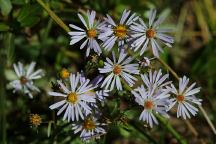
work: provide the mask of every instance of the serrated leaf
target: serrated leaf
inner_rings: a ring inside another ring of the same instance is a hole
[[[21,10],[17,18],[18,22],[20,22],[21,26],[26,27],[31,27],[38,23],[40,19],[41,8],[38,4],[30,5],[32,4],[28,4],[24,6]]]

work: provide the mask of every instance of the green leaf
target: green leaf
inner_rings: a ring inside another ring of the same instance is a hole
[[[21,10],[17,18],[18,21],[20,22],[21,26],[26,27],[31,27],[38,23],[40,20],[40,16],[42,9],[38,4],[30,5],[32,4],[26,4]]]
[[[53,121],[49,121],[47,131],[47,137],[50,137],[51,131],[51,129]]]
[[[0,4],[1,12],[3,16],[7,16],[10,12],[12,8],[11,1],[9,0],[0,0]]]
[[[131,110],[128,110],[124,112],[125,116],[127,116],[128,119],[133,119],[135,117],[139,117],[139,112],[138,111],[134,109],[129,109]]]
[[[18,5],[23,5],[29,2],[29,0],[11,0],[11,3]]]
[[[7,31],[11,28],[9,26],[3,23],[0,23],[0,31]]]

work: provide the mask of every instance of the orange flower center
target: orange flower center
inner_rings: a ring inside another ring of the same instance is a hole
[[[148,100],[144,102],[144,108],[149,109],[149,110],[153,109],[154,105],[152,101]]]
[[[114,32],[115,36],[116,36],[121,39],[125,38],[127,33],[127,29],[126,26],[122,25],[118,25],[114,28]]]
[[[120,65],[115,65],[113,69],[113,73],[117,75],[119,75],[120,74],[122,70]]]
[[[176,98],[178,102],[183,102],[185,99],[186,98],[182,95],[178,95]]]
[[[66,69],[62,69],[60,73],[60,77],[63,79],[64,79],[68,78],[70,74],[68,70]]]
[[[89,38],[95,38],[97,34],[97,31],[94,29],[89,29],[91,30],[87,30],[87,34]]]
[[[156,33],[154,29],[148,29],[146,32],[146,37],[150,39],[150,38],[154,38]]]
[[[74,92],[70,92],[72,93],[69,93],[67,97],[67,101],[73,104],[75,104],[77,102],[78,98],[77,94]]]
[[[42,118],[37,114],[30,114],[29,121],[30,119],[30,124],[37,127],[38,126],[41,124],[42,120]]]
[[[20,81],[22,85],[25,85],[28,81],[28,79],[26,77],[22,76],[21,75]]]
[[[90,119],[87,119],[85,120],[83,125],[84,129],[91,130],[95,128],[96,126],[94,122]]]

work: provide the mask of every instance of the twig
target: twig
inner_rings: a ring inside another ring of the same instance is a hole
[[[54,21],[67,32],[70,32],[70,28],[55,14],[42,0],[36,0],[47,12]]]
[[[215,135],[216,135],[216,130],[213,124],[209,118],[206,112],[200,104],[199,107],[201,111],[206,119],[208,123]]]
[[[216,130],[213,124],[209,118],[206,112],[202,106],[200,104],[199,107],[208,124],[215,135],[216,135]],[[177,74],[170,66],[166,64],[167,63],[162,60],[163,59],[158,58],[158,60],[163,66],[167,68],[176,79],[179,80],[180,78]],[[195,136],[197,136],[198,133],[189,121],[187,122],[186,123]]]

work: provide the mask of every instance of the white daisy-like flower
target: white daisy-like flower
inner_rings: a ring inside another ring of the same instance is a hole
[[[121,50],[118,61],[116,61],[116,57],[113,51],[112,55],[113,53],[113,62],[108,58],[106,58],[105,66],[103,68],[99,68],[99,72],[102,73],[107,73],[109,74],[105,79],[102,84],[101,87],[105,87],[105,89],[113,90],[115,86],[116,86],[118,90],[122,90],[122,86],[121,81],[122,79],[126,81],[129,85],[131,87],[132,87],[137,79],[133,76],[130,74],[139,74],[139,72],[138,68],[139,64],[137,63],[132,63],[130,62],[134,59],[130,57],[127,57],[127,54],[122,51]]]
[[[86,93],[90,94],[88,95],[93,95],[93,96],[95,95],[97,100],[99,100],[102,104],[105,100],[107,96],[108,98],[109,94],[107,94],[111,91],[104,89],[102,90],[98,90],[94,91],[92,90]],[[101,80],[102,82],[103,77],[104,76],[100,75],[96,77],[89,83],[91,84],[96,88],[98,88],[100,84]],[[83,72],[81,72],[81,76],[80,79],[81,83],[85,82],[86,79]],[[91,107],[92,106],[96,108],[98,107],[96,103],[91,103]]]
[[[97,122],[97,119],[93,117],[88,117],[82,122],[84,123],[78,124],[73,124],[72,127],[73,125],[72,129],[74,130],[74,134],[78,133],[78,132],[82,133],[80,134],[80,138],[84,141],[88,141],[92,139],[99,139],[101,135],[107,134],[106,133],[106,132],[104,128],[102,127],[106,125],[105,123],[101,123]]]
[[[72,120],[73,121],[78,121],[81,116],[81,119],[84,119],[86,115],[90,114],[92,111],[91,107],[88,105],[96,102],[95,97],[96,99],[95,93],[91,93],[90,91],[94,90],[95,87],[91,84],[89,79],[84,79],[86,80],[81,82],[81,76],[78,72],[77,74],[70,74],[69,80],[70,82],[70,88],[67,88],[61,81],[57,81],[61,88],[62,88],[63,92],[49,92],[49,95],[53,96],[62,97],[64,99],[54,104],[49,107],[51,109],[55,109],[60,108],[57,113],[57,115],[60,115],[64,110],[65,112],[63,117],[63,121],[67,119],[68,121]]]
[[[26,70],[21,62],[18,62],[18,65],[14,64],[13,65],[15,72],[18,77],[18,79],[11,82],[8,84],[11,85],[14,89],[13,93],[14,92],[19,91],[23,91],[26,95],[27,93],[30,98],[33,98],[32,92],[37,91],[35,92],[40,92],[39,88],[37,87],[33,84],[33,80],[39,79],[44,76],[44,71],[42,69],[36,70],[34,73],[34,69],[36,64],[37,63],[33,62],[32,61],[27,70]]]
[[[167,113],[169,99],[168,99],[170,95],[168,90],[158,93],[157,91],[155,94],[155,90],[146,90],[143,85],[142,86],[137,88],[138,89],[133,90],[132,93],[135,97],[135,101],[140,105],[144,107],[144,109],[139,118],[139,120],[144,121],[145,121],[151,126],[149,127],[153,127],[153,123],[158,124],[158,122],[154,114],[154,113],[158,113],[168,118],[169,118],[169,115]]]
[[[179,87],[178,91],[172,83],[171,86],[172,87],[167,87],[175,96],[175,98],[170,99],[171,103],[169,107],[170,110],[177,102],[178,104],[177,113],[177,117],[183,117],[184,119],[189,118],[191,118],[190,114],[192,114],[194,116],[197,114],[198,110],[199,109],[194,106],[197,105],[201,105],[201,102],[202,100],[195,97],[195,93],[196,94],[200,92],[200,87],[196,88],[194,88],[196,84],[197,83],[194,83],[188,87],[189,80],[190,79],[185,76],[182,78],[180,78],[179,83]]]
[[[100,102],[104,102],[107,96],[108,97],[109,96],[109,92],[111,91],[107,90],[99,90],[97,91],[96,92],[96,97]]]
[[[170,74],[167,74],[163,75],[161,71],[161,69],[158,71],[154,71],[153,73],[151,69],[148,74],[141,74],[141,77],[146,87],[151,90],[154,89],[161,89],[166,86],[170,84],[172,82],[170,81],[165,81],[168,79],[169,75]]]
[[[134,12],[132,15],[130,10],[124,10],[124,11],[121,18],[119,23],[117,25],[114,21],[108,14],[106,18],[105,17],[105,22],[106,24],[101,27],[101,32],[99,36],[97,37],[102,40],[103,40],[103,44],[102,45],[106,50],[110,51],[113,47],[116,41],[118,41],[118,46],[123,46],[126,41],[130,38],[130,32],[131,34],[130,25],[135,21],[139,18],[138,17]]]
[[[148,27],[141,18],[140,20],[139,18],[139,23],[135,23],[130,27],[133,31],[134,34],[130,35],[135,39],[133,43],[132,44],[133,49],[134,47],[134,51],[136,51],[141,48],[140,55],[142,55],[146,50],[149,44],[150,43],[154,56],[159,57],[159,52],[157,51],[163,52],[163,50],[160,45],[159,43],[162,43],[169,47],[173,47],[172,46],[171,44],[175,42],[174,41],[172,37],[166,34],[166,33],[171,31],[170,29],[160,28],[159,25],[163,22],[165,18],[164,16],[160,16],[157,20],[155,20],[156,16],[156,10],[151,10],[150,13],[149,18],[149,22]]]
[[[70,45],[72,45],[84,39],[84,41],[80,47],[80,49],[83,49],[86,45],[87,49],[86,52],[86,56],[89,56],[90,50],[92,49],[99,55],[102,53],[101,49],[97,41],[98,41],[97,36],[99,32],[98,28],[100,25],[100,23],[99,22],[95,20],[96,12],[94,11],[90,11],[92,12],[87,11],[87,20],[85,20],[83,16],[80,14],[78,14],[78,16],[81,21],[85,27],[85,29],[83,29],[79,27],[72,24],[68,25],[72,28],[76,30],[77,31],[73,31],[69,32],[69,35],[71,35],[71,38]]]

